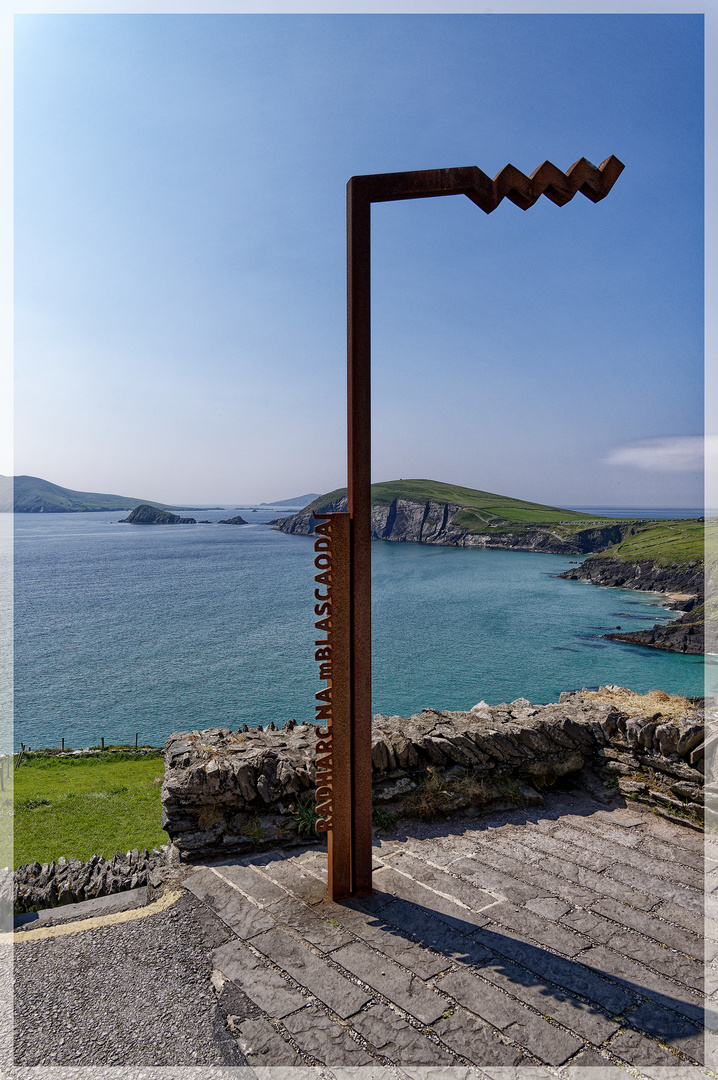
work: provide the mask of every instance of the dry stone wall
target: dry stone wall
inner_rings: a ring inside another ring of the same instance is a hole
[[[468,806],[460,791],[507,791],[525,802],[540,801],[540,792],[561,777],[589,767],[597,770],[606,784],[630,798],[652,803],[658,812],[696,823],[702,816],[703,762],[715,730],[718,738],[718,711],[704,714],[703,703],[693,702],[678,718],[661,713],[662,701],[636,697],[636,702],[615,704],[610,687],[603,701],[585,691],[563,693],[558,703],[537,707],[525,699],[490,707],[484,701],[467,712],[441,712],[430,708],[409,717],[375,715],[372,734],[373,802],[396,815],[410,813],[429,778],[442,777],[447,791],[444,811],[452,813]],[[307,842],[314,783],[314,730],[291,721],[280,732],[272,722],[267,730],[217,728],[173,734],[166,742],[162,824],[183,859],[247,852],[276,843]],[[474,789],[455,783],[458,777],[475,781]]]
[[[88,860],[61,857],[56,861],[42,864],[35,862],[18,867],[13,876],[14,910],[16,914],[65,905],[134,889],[150,884],[159,887],[166,875],[168,859],[168,845],[162,845],[162,849],[154,848],[152,852],[135,850],[124,853],[117,852],[110,860],[94,853]]]

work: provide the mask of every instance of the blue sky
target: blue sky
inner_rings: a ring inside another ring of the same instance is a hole
[[[426,15],[20,15],[15,24],[16,473],[31,473],[70,487],[187,503],[262,501],[345,484],[345,183],[354,174],[476,164],[492,176],[509,161],[528,174],[547,158],[564,169],[584,155],[597,164],[613,152],[627,165],[610,195],[596,206],[580,195],[562,209],[543,199],[525,213],[506,201],[488,217],[464,197],[378,205],[373,212],[373,478],[428,477],[560,505],[699,506],[703,490],[698,453],[703,417],[703,21],[700,15]]]

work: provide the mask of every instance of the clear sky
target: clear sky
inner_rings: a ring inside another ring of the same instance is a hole
[[[381,204],[373,213],[373,478],[426,477],[559,505],[696,506],[702,500],[703,346],[703,20],[700,15],[18,15],[15,26],[16,435],[14,468],[66,486],[188,504],[268,501],[345,484],[345,183],[354,174],[477,164],[492,177],[509,161],[528,174],[547,158],[563,169],[584,155],[597,164],[613,153],[627,166],[607,199],[595,205],[579,194],[562,209],[543,199],[525,213],[506,201],[488,217],[464,197]]]

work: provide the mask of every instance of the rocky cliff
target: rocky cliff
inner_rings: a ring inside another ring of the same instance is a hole
[[[705,639],[703,613],[702,606],[699,610],[686,612],[678,619],[666,625],[657,624],[651,629],[631,632],[606,634],[605,638],[623,641],[630,644],[636,644],[693,655],[702,655],[705,650]]]
[[[457,503],[397,498],[387,504],[372,502],[372,539],[472,547],[514,549],[566,554],[584,554],[603,550],[611,544],[619,543],[630,531],[632,522],[612,522],[604,526],[576,527],[572,521],[569,529],[561,528],[562,523],[549,525],[511,523],[506,521],[496,524],[469,527],[460,520],[466,508]],[[313,531],[315,505],[287,518],[278,519],[273,523],[278,530],[289,534],[310,535]],[[321,506],[323,512],[347,512],[347,498],[345,494]]]
[[[664,593],[675,593],[699,597],[703,592],[703,565],[697,561],[693,563],[671,566],[652,561],[629,562],[623,559],[598,555],[586,560],[579,565],[559,575],[561,578],[587,580],[593,584]]]
[[[669,624],[656,624],[652,629],[604,635],[609,639],[687,654],[698,655],[704,653],[705,641],[702,599],[704,587],[704,568],[700,562],[669,566],[650,561],[629,562],[618,558],[597,555],[558,576],[569,579],[587,580],[593,584],[669,594],[677,594],[687,599],[673,601],[669,606],[675,610],[682,610],[684,614]]]

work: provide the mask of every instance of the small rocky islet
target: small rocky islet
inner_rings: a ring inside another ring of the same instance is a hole
[[[119,519],[119,523],[142,524],[197,524],[196,519],[183,517],[164,510],[159,509],[148,504],[141,504],[133,509],[127,518]],[[249,523],[239,515],[230,518],[220,520],[216,524],[243,525]],[[200,524],[212,524],[212,522],[205,520]]]
[[[141,504],[133,509],[127,517],[119,520],[119,523],[142,524],[196,524],[196,518],[184,518],[167,511],[159,509],[148,504]]]

